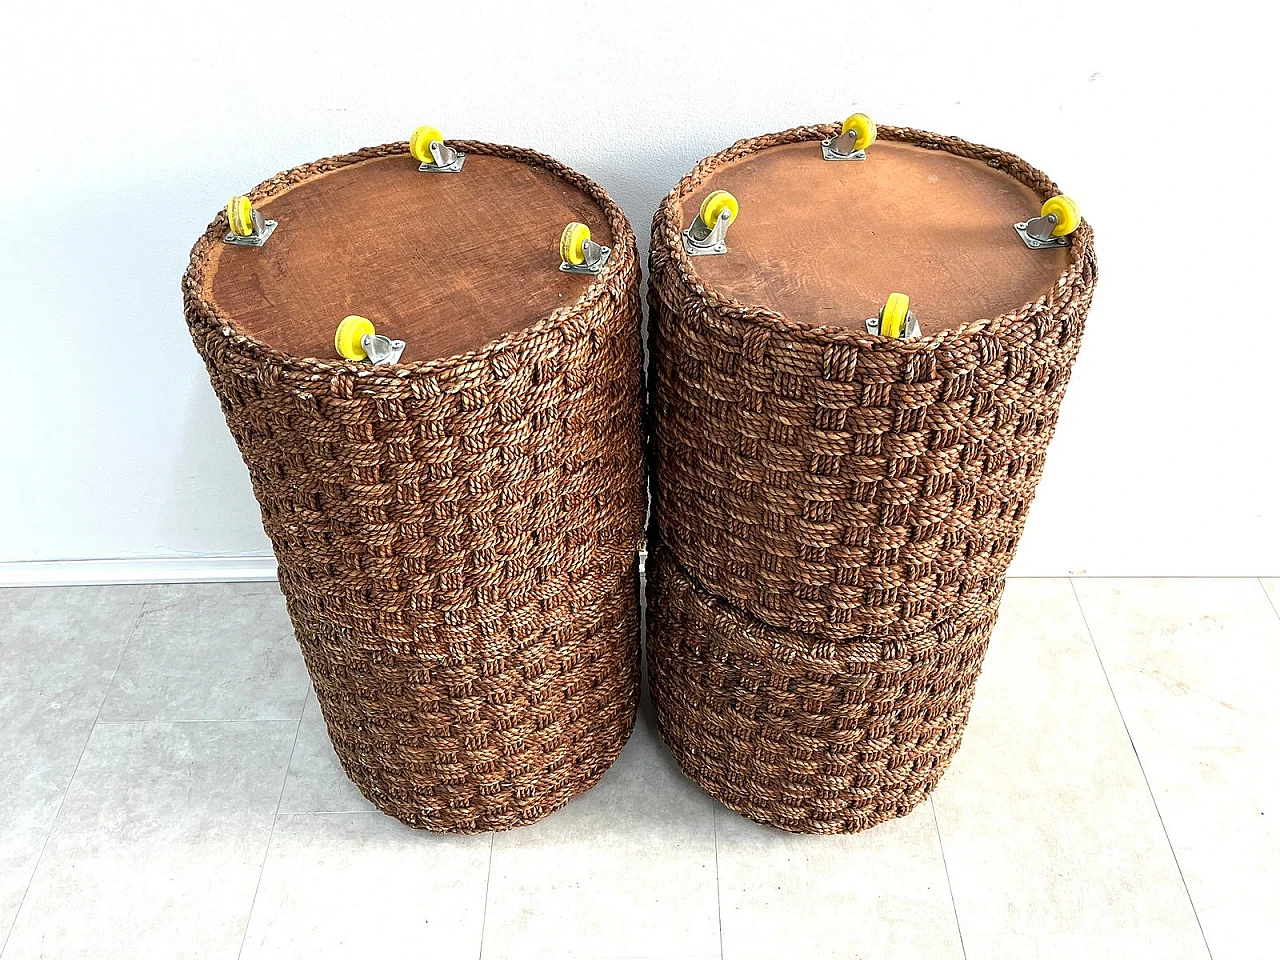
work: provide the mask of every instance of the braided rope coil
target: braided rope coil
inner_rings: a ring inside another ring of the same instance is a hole
[[[595,783],[615,759],[633,728],[638,692],[638,618],[635,564],[646,504],[641,436],[642,394],[638,259],[635,238],[620,208],[596,184],[540,153],[506,146],[454,140],[463,152],[500,156],[549,170],[594,200],[605,213],[615,242],[608,264],[577,301],[469,353],[388,367],[291,356],[245,334],[205,296],[209,257],[228,225],[221,213],[196,244],[182,284],[186,321],[248,469],[279,564],[281,588],[337,754],[352,781],[382,810],[415,827],[465,833],[513,827],[540,819]],[[343,166],[408,150],[397,142],[307,164],[268,179],[248,195],[256,202]]]

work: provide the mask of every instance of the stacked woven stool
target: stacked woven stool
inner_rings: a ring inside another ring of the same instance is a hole
[[[733,810],[785,830],[820,833],[853,832],[908,812],[930,793],[958,748],[1011,560],[1023,530],[1092,301],[1096,272],[1092,231],[1048,177],[1009,153],[915,130],[881,128],[858,114],[843,123],[747,139],[699,163],[668,196],[654,218],[650,260],[650,458],[655,494],[650,546],[648,662],[660,733],[685,773]]]
[[[446,141],[435,128],[420,127],[412,138],[298,166],[233,199],[195,245],[183,285],[186,322],[248,470],[278,562],[280,584],[335,752],[351,780],[376,807],[416,828],[462,833],[513,828],[545,817],[598,782],[631,735],[639,693],[639,622],[636,563],[645,517],[639,267],[634,235],[620,208],[592,181],[536,151],[474,141]]]

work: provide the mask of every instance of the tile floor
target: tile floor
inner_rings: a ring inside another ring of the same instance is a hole
[[[618,763],[597,788],[538,825],[494,836],[446,837],[414,832],[375,812],[345,779],[332,753],[275,584],[15,589],[0,592],[0,958],[33,958],[569,958],[902,958],[1008,960],[1274,958],[1280,946],[1280,787],[1280,580],[1047,580],[1011,581],[963,747],[931,801],[907,817],[851,837],[795,837],[745,821],[711,801],[675,770],[646,713]]]

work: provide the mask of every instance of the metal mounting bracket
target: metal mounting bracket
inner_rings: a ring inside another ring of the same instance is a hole
[[[837,161],[865,161],[867,157],[866,150],[854,150],[857,135],[857,131],[849,130],[836,137],[826,139],[821,142],[824,160]]]
[[[584,262],[580,264],[574,264],[562,260],[559,266],[561,272],[584,275],[598,275],[606,264],[611,251],[610,247],[601,245],[588,238],[583,245]]]
[[[224,241],[230,244],[243,246],[262,247],[277,227],[277,221],[263,218],[257,209],[252,209],[251,214],[252,232],[247,236],[241,236],[229,230],[224,236]]]
[[[902,334],[898,339],[909,339],[921,337],[921,331],[914,312],[908,311]],[[880,335],[880,316],[866,319],[866,331],[873,335]]]
[[[1033,218],[1026,222],[1020,222],[1013,225],[1015,230],[1029,249],[1038,249],[1069,246],[1070,241],[1069,236],[1055,237],[1052,232],[1058,222],[1057,214],[1051,213],[1046,216]]]
[[[724,210],[720,214],[714,227],[708,228],[699,215],[694,221],[682,234],[684,249],[689,256],[718,255],[728,253],[725,240],[732,216],[728,210]]]
[[[391,364],[398,363],[406,345],[405,340],[393,339],[377,334],[365,334],[360,341],[369,361],[374,365]]]
[[[429,145],[429,149],[434,161],[433,163],[424,162],[419,165],[419,172],[440,173],[455,173],[461,170],[465,161],[465,155],[442,141],[432,139]]]

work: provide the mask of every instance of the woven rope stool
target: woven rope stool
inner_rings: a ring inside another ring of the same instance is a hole
[[[538,820],[592,786],[617,757],[633,726],[638,695],[637,550],[642,540],[645,504],[638,262],[635,238],[622,212],[597,185],[549,158],[528,150],[444,138],[420,129],[413,139],[295,167],[235,199],[196,244],[183,283],[186,321],[247,466],[279,564],[280,583],[332,741],[347,774],[374,805],[412,826],[453,833],[505,829]]]
[[[976,613],[941,622],[910,641],[861,637],[837,642],[767,626],[700,589],[663,548],[651,559],[648,651],[651,688],[662,738],[685,773],[716,799],[748,818],[799,833],[840,833],[857,831],[909,812],[936,784],[958,747],[996,614],[999,591],[975,605]]]
[[[858,114],[843,125],[803,127],[738,143],[698,164],[665,200],[654,218],[651,251],[651,460],[656,492],[650,542],[664,544],[652,590],[650,665],[661,733],[687,773],[728,805],[754,818],[796,831],[852,831],[904,812],[928,793],[957,745],[1010,561],[1021,537],[1097,282],[1092,230],[1046,176],[1011,154],[912,129],[859,127]]]

